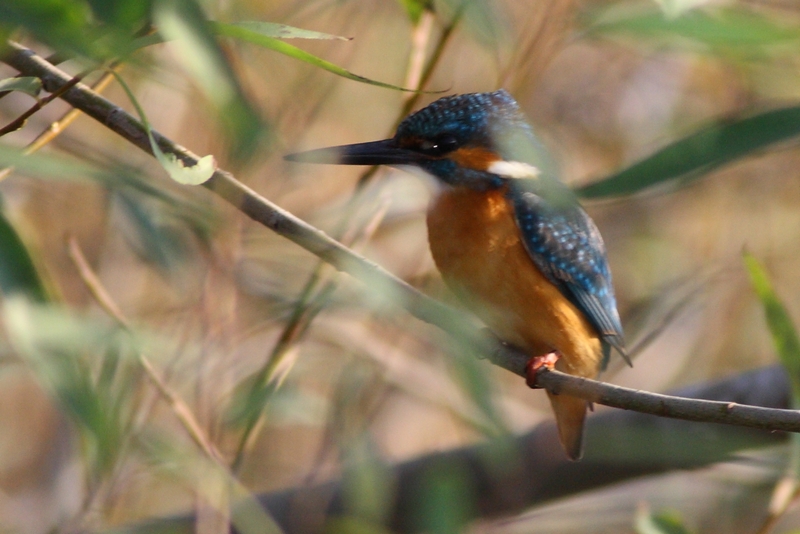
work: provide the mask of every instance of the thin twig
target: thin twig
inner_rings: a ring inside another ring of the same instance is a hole
[[[256,392],[268,386],[276,369],[280,368],[285,356],[296,341],[304,335],[335,289],[337,281],[329,280],[320,290],[316,290],[322,281],[326,262],[320,261],[315,267],[302,289],[289,318],[264,365],[257,371],[250,393],[250,399]],[[433,30],[434,15],[431,11],[425,10],[419,24],[415,28],[413,42],[415,46],[409,64],[406,87],[415,87],[419,92],[409,94],[392,127],[393,131],[418,100],[422,90],[432,74],[441,57],[445,45],[450,38],[456,20],[452,21],[440,35],[430,61],[426,65],[424,61],[424,52]],[[366,185],[377,172],[378,166],[372,166],[360,175],[355,189],[349,198],[343,210],[344,215],[334,229],[334,236],[346,244],[350,241],[347,237],[347,228],[356,212],[355,206],[359,203]],[[237,472],[241,466],[246,451],[260,419],[260,413],[250,413],[245,423],[232,464],[233,471]],[[358,230],[351,228],[349,233],[356,234]]]
[[[22,150],[22,155],[29,155],[39,150],[55,139],[59,135],[82,114],[81,110],[73,107],[60,118],[53,122]],[[100,94],[113,79],[113,75],[109,72],[105,72],[96,82],[91,85],[92,90]],[[0,170],[0,182],[8,177],[13,171],[15,167],[11,166]],[[113,64],[110,69],[117,68]]]
[[[271,229],[371,287],[379,287],[392,298],[387,299],[400,305],[417,318],[438,327],[452,336],[462,348],[490,358],[492,362],[523,377],[528,356],[511,348],[490,340],[476,332],[473,322],[463,314],[421,293],[376,264],[355,253],[319,230],[267,200],[223,170],[218,170],[205,186],[255,221]],[[540,374],[537,384],[551,391],[573,395],[601,404],[667,417],[698,421],[706,421],[764,429],[800,432],[800,411],[776,410],[742,405],[673,397],[622,388],[608,384],[551,371]],[[146,152],[151,153],[148,139],[142,124],[124,110],[98,95],[81,83],[62,93],[63,100],[83,111]],[[41,78],[45,87],[53,93],[72,79],[27,48],[11,41],[9,54],[2,60],[24,74]],[[195,165],[199,159],[196,155],[157,133],[152,133],[162,150],[173,154],[188,165]]]
[[[43,108],[73,86],[79,83],[90,71],[85,71],[73,77],[66,83],[61,86],[46,97],[37,100],[35,104],[16,118],[0,129],[0,137],[17,130],[23,127],[28,118]]]
[[[174,414],[184,427],[192,439],[209,458],[224,466],[221,454],[205,435],[202,429],[189,408],[169,387],[161,378],[146,355],[138,353],[138,361],[155,387],[170,407]],[[75,237],[70,237],[68,241],[68,254],[78,270],[80,276],[87,288],[100,306],[107,313],[123,328],[128,331],[131,329],[131,323],[114,301],[87,261]]]

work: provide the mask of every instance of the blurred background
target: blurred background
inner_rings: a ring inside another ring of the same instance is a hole
[[[5,295],[0,360],[0,532],[36,533],[105,528],[188,510],[198,513],[197,530],[220,531],[229,501],[255,493],[318,483],[350,473],[352,506],[380,514],[392,497],[385,473],[396,462],[526,431],[552,416],[545,396],[505,370],[458,356],[444,334],[408,315],[373,288],[336,273],[307,251],[244,217],[205,189],[172,182],[156,160],[83,115],[0,182],[3,217],[22,242],[2,245],[4,257],[30,254],[43,294]],[[443,95],[506,88],[514,95],[559,163],[563,180],[576,188],[605,179],[698,130],[796,104],[800,97],[800,6],[791,1],[563,1],[269,0],[139,1],[7,0],[0,7],[0,32],[45,56],[58,51],[59,68],[95,84],[113,67],[129,87],[154,129],[198,154],[210,154],[248,186],[434,297],[458,305],[440,281],[426,245],[425,210],[434,188],[429,178],[398,170],[297,165],[282,160],[285,153],[388,137],[408,106],[417,109]],[[613,187],[583,202],[605,237],[628,345],[636,352],[633,369],[614,360],[603,380],[659,393],[778,362],[761,307],[741,258],[745,250],[762,263],[791,318],[800,318],[800,150],[791,135],[763,147],[760,130],[745,136],[744,158],[673,174],[632,194]],[[796,532],[800,516],[794,508],[763,531],[774,486],[784,474],[790,447],[752,452],[707,468],[640,479],[571,497],[512,518],[459,524],[457,505],[430,511],[445,516],[433,532],[664,532],[653,516],[686,532]],[[274,30],[258,29],[272,44],[252,43],[196,21],[267,21],[346,38],[275,39]],[[71,109],[57,98],[2,138],[2,146],[23,149]],[[352,81],[273,43],[285,43],[371,80],[430,92],[408,92]],[[7,125],[36,103],[30,95],[17,90],[0,98],[0,120]],[[135,115],[135,107],[118,81],[111,80],[102,94]],[[149,21],[167,43],[142,43]],[[126,317],[124,326],[109,313],[109,301]],[[3,64],[0,80],[18,75]],[[358,528],[381,533],[379,522]]]

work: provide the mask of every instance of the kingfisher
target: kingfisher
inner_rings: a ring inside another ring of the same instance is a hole
[[[440,191],[432,201],[427,214],[429,245],[436,265],[446,283],[498,338],[530,354],[527,370],[529,385],[535,384],[535,375],[543,366],[581,377],[595,378],[606,366],[613,348],[628,362],[604,242],[596,225],[580,205],[571,190],[561,182],[515,100],[504,89],[488,93],[472,93],[441,98],[404,119],[391,139],[319,149],[285,156],[290,161],[352,165],[410,166],[420,168],[441,183]],[[547,392],[555,415],[560,441],[570,459],[579,460],[583,450],[583,430],[588,404],[584,399]]]

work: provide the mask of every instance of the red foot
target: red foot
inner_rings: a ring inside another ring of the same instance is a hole
[[[560,357],[560,353],[554,351],[544,355],[532,357],[526,365],[526,382],[528,386],[535,389],[539,389],[540,387],[536,385],[536,376],[543,368],[546,369],[552,370]]]

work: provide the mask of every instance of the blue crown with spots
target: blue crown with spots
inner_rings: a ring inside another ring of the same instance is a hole
[[[522,130],[532,135],[518,104],[505,89],[493,92],[465,94],[442,98],[408,117],[399,125],[396,135],[397,139],[412,137],[430,138],[445,134],[455,137],[460,145],[476,145],[497,148],[499,139],[504,138],[511,130]]]

